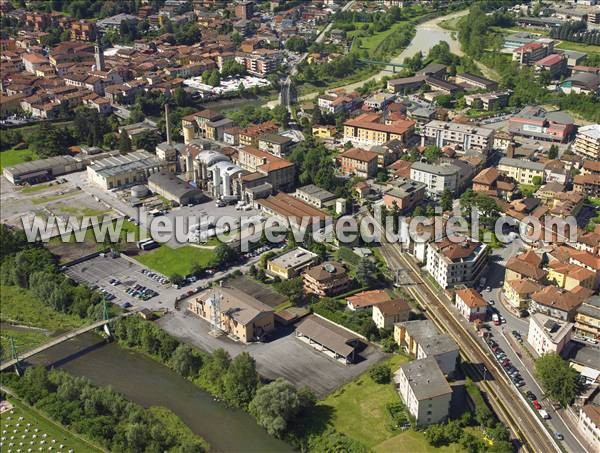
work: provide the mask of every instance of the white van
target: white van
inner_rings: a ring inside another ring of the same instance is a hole
[[[548,414],[546,410],[540,408],[539,413],[542,418],[547,420],[550,419],[550,415]]]

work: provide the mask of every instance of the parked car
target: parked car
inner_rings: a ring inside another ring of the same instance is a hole
[[[541,410],[542,408],[542,407],[538,400],[533,400],[532,403],[533,407],[537,410]]]
[[[564,437],[562,433],[558,432],[554,432],[554,437],[558,440],[562,440],[560,441],[564,440]]]
[[[545,409],[540,409],[539,412],[540,416],[545,419],[547,420],[551,418],[547,411],[543,410]]]
[[[536,395],[532,392],[531,391],[527,391],[525,395],[531,401],[537,400],[537,399]]]

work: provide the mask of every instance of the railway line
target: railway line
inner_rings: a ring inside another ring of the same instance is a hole
[[[434,291],[421,276],[418,268],[398,250],[397,245],[388,243],[382,243],[381,252],[391,269],[403,269],[411,282],[403,287],[428,313],[430,318],[442,332],[448,333],[457,343],[466,362],[464,367],[467,375],[485,389],[491,404],[515,434],[526,451],[539,452],[562,451],[541,422],[532,411],[524,399],[507,379],[499,365],[482,347],[475,336],[474,331],[470,331],[456,318],[449,308],[450,302],[442,300],[445,296]]]

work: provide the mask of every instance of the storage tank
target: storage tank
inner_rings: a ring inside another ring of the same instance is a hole
[[[148,196],[149,192],[149,190],[147,186],[143,185],[136,185],[131,188],[131,196],[135,198],[142,198]]]

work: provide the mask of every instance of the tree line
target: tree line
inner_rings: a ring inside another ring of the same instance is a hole
[[[587,26],[585,22],[581,21],[576,22],[569,22],[557,27],[552,27],[550,30],[550,37],[556,39],[582,43],[590,45],[600,45],[600,30],[587,30]]]
[[[11,388],[28,403],[39,409],[71,430],[88,438],[110,451],[132,452],[168,451],[182,453],[198,453],[208,451],[206,442],[191,433],[172,412],[155,408],[146,409],[139,405],[129,401],[109,387],[99,387],[92,384],[88,379],[74,376],[59,370],[47,370],[42,367],[34,367],[26,370],[24,376],[20,378],[14,374],[4,375],[3,383]]]

